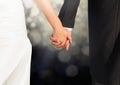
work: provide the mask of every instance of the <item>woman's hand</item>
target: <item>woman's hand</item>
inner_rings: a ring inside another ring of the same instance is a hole
[[[61,47],[67,50],[69,49],[69,46],[72,42],[71,33],[72,32],[68,30],[63,28],[62,31],[60,28],[58,31],[54,31],[51,37],[52,44],[58,48],[62,48]]]

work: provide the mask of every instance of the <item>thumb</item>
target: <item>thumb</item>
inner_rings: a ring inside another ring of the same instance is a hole
[[[71,36],[68,36],[68,41],[69,39],[70,44],[72,44],[72,40]]]

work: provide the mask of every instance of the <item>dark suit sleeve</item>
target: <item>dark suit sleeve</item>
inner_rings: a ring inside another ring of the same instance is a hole
[[[64,0],[64,2],[59,14],[59,17],[63,25],[63,26],[71,28],[74,28],[75,19],[77,11],[80,1],[81,0]]]

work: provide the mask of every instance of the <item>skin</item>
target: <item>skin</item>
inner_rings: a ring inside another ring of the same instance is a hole
[[[41,10],[43,12],[51,26],[52,26],[53,30],[53,32],[50,38],[51,39],[51,43],[58,48],[63,48],[67,50],[68,50],[71,43],[72,43],[71,32],[63,27],[61,22],[56,13],[53,7],[50,2],[50,0],[35,0],[36,3]]]
[[[58,48],[62,48],[61,47],[68,51],[70,44],[72,44],[71,31],[70,31],[66,29],[64,30],[66,31],[68,36],[67,40],[62,43],[61,43],[56,42],[56,39],[55,38],[51,36],[51,40],[53,45],[54,45]]]

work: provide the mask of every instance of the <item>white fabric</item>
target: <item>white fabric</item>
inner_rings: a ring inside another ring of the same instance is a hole
[[[66,29],[70,31],[72,31],[72,28],[64,27]]]
[[[30,41],[27,36],[27,31],[25,23],[24,9],[21,0],[0,0],[0,85],[30,85],[30,71],[31,53],[32,47]]]

